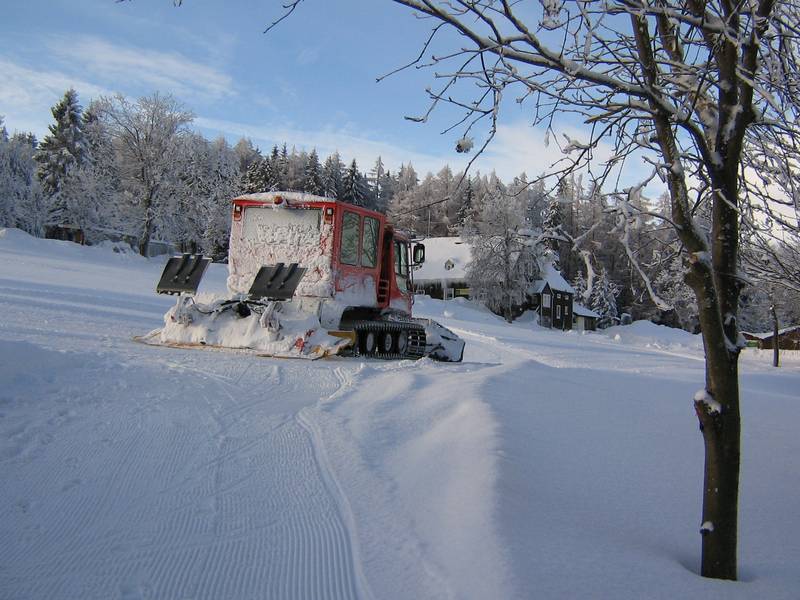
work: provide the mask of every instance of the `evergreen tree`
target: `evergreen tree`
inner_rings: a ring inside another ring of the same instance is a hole
[[[97,103],[93,103],[82,113],[82,126],[85,143],[85,153],[83,162],[70,170],[63,180],[62,185],[56,196],[64,211],[65,220],[76,225],[82,229],[88,242],[103,237],[102,230],[124,228],[124,223],[129,220],[130,214],[125,211],[125,204],[121,201],[119,172],[115,161],[113,144],[101,116],[101,110]]]
[[[343,175],[343,166],[338,152],[336,152],[327,158],[324,164],[323,171],[323,180],[324,196],[338,200],[343,200],[344,196]]]
[[[589,307],[600,315],[598,322],[598,327],[603,328],[608,327],[617,323],[619,317],[616,300],[619,293],[619,289],[615,283],[611,280],[606,269],[603,267],[600,271],[595,282],[593,283]]]
[[[379,156],[370,172],[369,181],[370,194],[373,206],[379,212],[385,213],[388,205],[386,196],[385,183],[386,175],[384,166],[381,157]]]
[[[312,149],[311,153],[308,155],[304,171],[304,178],[302,188],[304,192],[320,196],[324,195],[324,189],[322,177],[322,170],[316,150]]]
[[[344,201],[357,206],[365,206],[366,202],[366,185],[363,177],[359,171],[356,160],[353,159],[343,178],[343,199]]]
[[[289,157],[286,143],[284,143],[277,158],[273,163],[276,185],[278,190],[289,190]]]
[[[455,232],[459,234],[464,230],[466,223],[472,220],[473,215],[474,191],[471,177],[467,177],[464,185],[461,191],[460,198],[460,203],[458,211]]]
[[[585,301],[585,294],[587,290],[587,282],[584,276],[582,271],[579,269],[571,284],[575,292],[574,300],[579,303],[583,304]]]
[[[41,236],[44,232],[44,223],[46,215],[46,205],[36,173],[37,167],[34,157],[36,142],[33,134],[16,134],[9,137],[0,117],[0,227],[17,227],[33,235]]]
[[[69,211],[65,198],[58,196],[69,172],[83,163],[86,150],[81,117],[81,108],[78,102],[77,92],[73,89],[68,89],[63,97],[51,110],[55,122],[49,126],[49,133],[40,144],[35,157],[39,167],[37,173],[42,189],[46,196],[53,199],[48,220],[56,224],[65,224],[69,219]]]
[[[242,178],[241,186],[243,193],[256,193],[264,190],[260,181],[260,173],[261,163],[269,159],[263,158],[252,163],[247,170]]]

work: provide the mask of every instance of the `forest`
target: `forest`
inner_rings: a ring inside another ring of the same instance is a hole
[[[128,242],[144,255],[154,254],[153,243],[166,244],[182,251],[203,252],[221,261],[226,257],[229,231],[229,202],[236,194],[274,190],[300,191],[337,199],[383,212],[398,226],[418,237],[462,236],[479,250],[469,270],[470,284],[495,312],[521,296],[536,278],[543,261],[554,262],[590,307],[601,314],[604,326],[618,323],[623,314],[696,332],[699,327],[695,297],[684,281],[685,262],[675,230],[659,216],[668,213],[669,197],[648,198],[639,193],[623,197],[605,192],[573,172],[548,185],[540,175],[522,173],[509,182],[501,181],[495,173],[455,172],[446,164],[436,173],[418,174],[410,162],[391,172],[379,157],[366,169],[337,153],[326,157],[285,143],[263,151],[245,137],[231,145],[223,136],[210,140],[192,129],[194,114],[171,96],[158,93],[132,101],[120,95],[92,100],[84,108],[71,88],[52,108],[53,121],[41,142],[32,133],[12,132],[0,117],[0,227],[16,227],[38,237],[52,237],[56,231],[81,231],[83,242],[91,244],[107,240]],[[740,300],[740,323],[742,330],[765,331],[771,328],[776,317],[782,325],[800,322],[800,285],[772,269],[757,269]],[[743,260],[758,264],[764,248],[744,240]],[[498,274],[506,271],[512,286],[497,286]],[[787,246],[783,251],[789,263],[796,248]],[[695,218],[701,225],[711,220],[700,212]]]

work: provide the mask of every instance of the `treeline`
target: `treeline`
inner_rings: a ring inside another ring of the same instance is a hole
[[[190,128],[194,115],[169,95],[156,94],[132,102],[121,96],[99,98],[83,109],[74,90],[68,90],[53,108],[53,122],[41,144],[30,133],[9,133],[0,119],[0,227],[17,227],[37,236],[74,231],[81,231],[88,243],[123,238],[147,256],[154,241],[164,241],[184,251],[199,251],[221,259],[226,256],[230,224],[230,199],[241,193],[277,190],[299,191],[331,197],[386,213],[397,226],[421,237],[462,235],[481,250],[470,272],[473,286],[496,312],[504,315],[539,274],[543,263],[553,262],[580,293],[588,288],[583,303],[601,313],[606,324],[616,322],[623,312],[691,330],[698,328],[693,295],[682,279],[685,270],[674,230],[654,215],[667,214],[666,199],[626,198],[605,194],[573,176],[548,189],[541,180],[530,182],[524,173],[505,183],[493,173],[454,173],[448,166],[420,177],[410,163],[390,172],[379,156],[366,172],[353,159],[346,163],[337,152],[322,159],[315,150],[299,151],[284,144],[263,153],[244,137],[232,146],[222,137],[210,141]],[[768,306],[776,293],[755,285],[743,294],[742,328],[764,329],[769,325]],[[796,319],[797,304],[783,299],[784,321]]]

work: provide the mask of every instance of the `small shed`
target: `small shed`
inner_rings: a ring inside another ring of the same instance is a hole
[[[780,329],[778,333],[778,348],[786,350],[800,350],[800,325],[795,325],[786,328]],[[775,344],[775,339],[774,332],[756,333],[742,332],[743,337],[747,340],[756,342],[758,349],[773,349]]]
[[[594,311],[576,302],[573,302],[573,325],[575,330],[582,331],[595,331],[597,328],[597,323],[600,318],[600,315]]]
[[[87,242],[84,230],[76,224],[45,224],[45,238],[58,240],[69,241],[83,245]]]
[[[552,264],[548,264],[542,269],[541,278],[536,280],[528,291],[531,306],[539,315],[539,322],[541,326],[565,330],[571,330],[573,326],[573,308],[575,291]]]
[[[424,263],[414,271],[414,284],[416,293],[425,293],[433,298],[448,300],[457,297],[469,297],[470,292],[466,280],[466,268],[471,260],[471,247],[459,237],[440,237],[438,238],[426,238],[422,242],[425,246],[426,259]]]

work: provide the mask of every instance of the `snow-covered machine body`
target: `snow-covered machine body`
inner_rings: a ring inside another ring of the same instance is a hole
[[[413,292],[412,267],[424,261],[424,245],[412,245],[407,236],[394,229],[381,213],[322,197],[290,192],[272,192],[243,195],[234,199],[228,262],[227,297],[195,293],[210,259],[189,254],[169,259],[156,291],[179,296],[176,304],[165,316],[165,326],[146,336],[146,343],[177,346],[202,346],[247,349],[263,355],[315,358],[333,354],[351,354],[381,358],[418,358],[426,356],[445,361],[461,361],[465,343],[448,329],[431,320],[412,318]]]

